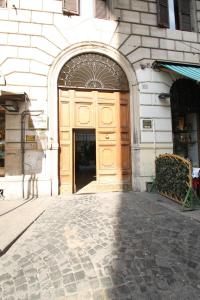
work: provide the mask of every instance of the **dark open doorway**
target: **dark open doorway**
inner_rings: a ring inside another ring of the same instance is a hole
[[[180,155],[187,159],[191,160],[193,167],[199,168],[200,164],[200,105],[199,100],[200,90],[200,86],[193,80],[183,78],[175,81],[171,89],[171,100],[172,118],[173,138],[174,154]]]
[[[95,130],[93,129],[78,129],[74,130],[74,164],[75,168],[74,173],[74,192],[77,192],[90,183],[96,180],[96,137]]]

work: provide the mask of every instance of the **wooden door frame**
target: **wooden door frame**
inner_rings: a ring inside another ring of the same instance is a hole
[[[75,165],[76,155],[75,153],[76,149],[76,129],[74,128],[72,128],[72,167],[73,165],[72,170],[72,192],[75,193],[76,193],[76,182],[75,178],[76,174],[76,163]]]
[[[63,193],[63,190],[68,190],[69,194],[71,188],[71,193],[75,192],[75,161],[75,134],[76,130],[81,129],[91,129],[95,130],[96,146],[96,170],[97,180],[99,180],[98,173],[100,170],[99,161],[98,157],[100,148],[97,149],[99,141],[97,138],[99,138],[99,134],[108,131],[115,130],[118,137],[116,143],[122,146],[121,129],[119,126],[121,119],[115,121],[117,125],[112,130],[105,127],[104,124],[102,128],[98,127],[98,122],[99,114],[98,109],[100,108],[101,104],[105,104],[105,106],[111,105],[115,105],[117,108],[115,117],[120,117],[121,113],[121,104],[124,98],[123,93],[126,95],[127,99],[126,101],[128,106],[128,118],[129,120],[127,124],[129,129],[127,133],[129,136],[128,140],[129,154],[125,157],[129,157],[127,177],[126,177],[122,167],[120,173],[118,170],[115,178],[121,178],[121,180],[109,181],[111,186],[117,185],[119,190],[123,189],[127,186],[132,187],[132,174],[131,153],[130,122],[130,94],[127,92],[116,92],[112,91],[108,92],[101,91],[102,93],[101,95],[100,91],[95,91],[65,90],[61,89],[59,100],[59,110],[60,114],[59,118],[63,118],[63,112],[62,108],[67,108],[69,111],[69,115],[64,117],[64,122],[61,126],[60,119],[59,120],[59,138],[61,133],[62,135],[63,126],[65,126],[69,136],[68,145],[70,149],[68,150],[69,158],[69,163],[71,170],[71,175],[65,173],[65,177],[71,178],[71,181],[62,185],[61,163],[60,154],[59,161],[59,172],[60,176],[59,179],[60,193]],[[83,107],[85,104],[92,105],[93,117],[88,123],[87,127],[79,125],[80,121],[75,116],[75,106],[78,102],[78,108],[81,102]],[[98,97],[102,98],[103,93],[108,100],[108,104],[106,100],[100,100]],[[108,93],[114,96],[109,97],[108,97]],[[117,151],[113,145],[113,151]],[[103,185],[99,188],[103,190]],[[99,181],[100,185],[104,182]],[[71,146],[69,145],[69,141],[71,141]],[[90,100],[85,101],[85,98]],[[59,144],[60,144],[61,139],[60,137]],[[121,154],[121,147],[120,149],[120,156]],[[116,155],[116,159],[118,159],[117,154]],[[116,186],[114,190],[118,189]],[[84,95],[88,96],[84,98]],[[109,184],[107,183],[107,189]],[[70,96],[65,96],[68,94]],[[67,118],[69,118],[67,122]],[[92,123],[90,122],[92,119]],[[63,106],[61,105],[66,104]],[[68,125],[64,124],[67,123]]]

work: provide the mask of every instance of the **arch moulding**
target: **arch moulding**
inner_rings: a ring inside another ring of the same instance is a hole
[[[57,83],[59,74],[61,70],[65,63],[73,57],[85,53],[97,53],[105,55],[109,57],[115,61],[122,68],[126,75],[128,80],[129,85],[130,99],[130,110],[131,132],[131,147],[133,150],[133,133],[135,134],[139,129],[138,121],[139,110],[139,106],[137,94],[135,88],[137,84],[137,79],[133,68],[126,58],[115,49],[107,45],[99,43],[87,42],[89,43],[79,43],[69,47],[63,50],[55,59],[49,71],[48,78],[48,103],[49,125],[49,140],[51,152],[49,158],[51,162],[51,169],[48,171],[51,173],[52,183],[52,190],[53,194],[58,194],[58,150],[59,146],[58,135],[58,92]],[[134,162],[132,157],[132,171]],[[134,107],[133,104],[133,98],[134,100]]]

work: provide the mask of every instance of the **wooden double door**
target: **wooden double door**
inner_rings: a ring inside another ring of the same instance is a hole
[[[60,194],[72,193],[76,191],[76,156],[76,149],[75,134],[77,130],[95,130],[96,160],[96,179],[93,192],[106,191],[117,191],[131,189],[131,166],[130,143],[130,124],[129,93],[123,92],[108,92],[88,91],[66,90],[59,89],[59,142],[60,146],[59,169]]]

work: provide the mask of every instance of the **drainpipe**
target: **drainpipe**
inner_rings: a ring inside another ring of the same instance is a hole
[[[41,110],[35,110],[29,111],[31,110],[26,110],[22,112],[21,117],[21,151],[22,155],[21,159],[21,163],[22,177],[23,175],[22,182],[22,196],[24,199],[24,190],[25,170],[24,164],[25,150],[25,117],[28,115],[32,116],[30,115],[38,116],[40,115],[45,111]]]
[[[153,119],[152,121],[153,125],[152,123],[153,127],[153,137],[154,135],[153,139],[154,149],[154,155],[156,159],[156,135],[155,124],[155,120]]]

